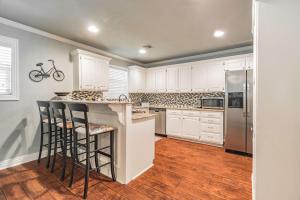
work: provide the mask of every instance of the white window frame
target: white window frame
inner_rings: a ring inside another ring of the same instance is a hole
[[[10,47],[12,50],[12,57],[11,76],[11,88],[12,90],[11,94],[8,95],[0,94],[0,101],[14,101],[19,100],[19,55],[18,40],[16,39],[0,35],[0,45],[3,46]]]

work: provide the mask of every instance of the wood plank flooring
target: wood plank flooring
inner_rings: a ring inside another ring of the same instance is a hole
[[[127,185],[123,185],[116,182],[112,182],[107,178],[94,173],[91,175],[88,199],[105,200],[113,199],[148,200],[228,200],[234,199],[239,200],[251,200],[251,186],[252,158],[225,153],[223,149],[210,146],[175,140],[173,139],[162,139],[156,142],[156,154],[154,166],[139,177]],[[59,182],[60,170],[60,166],[57,166],[53,175],[45,167],[44,162],[39,165],[35,161],[0,171],[0,200],[9,199],[45,199],[49,200],[72,199],[80,199],[83,191],[83,171],[78,169],[76,175],[75,182],[72,188],[67,188],[68,178],[63,182]]]

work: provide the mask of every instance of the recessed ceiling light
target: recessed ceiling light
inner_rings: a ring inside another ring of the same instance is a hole
[[[223,32],[225,31],[222,31],[218,30],[214,32],[214,37],[220,38],[218,37],[223,37],[225,33]]]
[[[88,27],[88,31],[94,33],[98,33],[99,31],[99,30],[96,26],[92,25]]]
[[[142,54],[146,54],[147,53],[146,49],[142,48],[140,50],[139,48],[139,53]]]

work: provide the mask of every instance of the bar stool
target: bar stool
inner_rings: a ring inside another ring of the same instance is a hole
[[[86,199],[88,190],[89,172],[95,170],[100,174],[100,168],[109,164],[111,169],[112,180],[115,181],[114,162],[114,134],[115,128],[105,125],[96,124],[88,122],[88,116],[87,114],[89,110],[87,105],[85,104],[72,103],[68,105],[70,111],[73,128],[74,140],[72,165],[71,174],[69,185],[71,187],[73,182],[73,178],[75,169],[75,164],[85,168],[85,176],[84,191],[83,198]],[[104,134],[110,134],[110,142],[109,146],[102,147],[98,147],[98,136]],[[103,155],[110,158],[110,162],[99,165],[98,159],[98,155]],[[90,159],[94,157],[95,161],[95,169],[91,169],[90,163]],[[79,160],[76,162],[75,156],[76,157],[80,155],[85,155],[85,159]],[[104,150],[110,148],[110,152],[109,154],[103,151]],[[83,152],[78,153],[78,148],[82,150],[86,152]],[[85,138],[78,139],[78,135]],[[92,150],[90,149],[93,143],[94,149]],[[91,157],[91,152],[93,154]],[[85,162],[85,165],[82,163]]]
[[[63,181],[65,176],[65,172],[67,163],[67,150],[70,150],[70,154],[72,158],[73,157],[72,146],[72,123],[71,121],[67,121],[65,112],[66,106],[64,103],[60,102],[51,102],[50,104],[52,109],[52,113],[54,122],[55,134],[54,152],[52,164],[51,168],[51,172],[54,172],[55,165],[56,159],[56,155],[58,154],[62,155],[62,169],[61,176],[60,180]],[[58,152],[58,148],[62,149],[60,150],[62,151]],[[60,145],[60,147],[58,147],[58,146],[58,141]],[[59,135],[58,133],[58,129],[60,133]]]
[[[50,112],[50,103],[47,101],[37,101],[40,117],[41,131],[40,146],[39,150],[38,163],[40,163],[43,147],[47,147],[48,151],[47,154],[47,158],[46,167],[49,168],[50,164],[50,158],[52,147],[52,143],[53,145],[52,139],[54,132],[52,128],[53,123],[53,119],[51,119]],[[47,134],[48,134],[48,141],[45,145],[44,142],[44,135]],[[47,133],[46,131],[45,133],[44,126],[47,125],[48,129]]]

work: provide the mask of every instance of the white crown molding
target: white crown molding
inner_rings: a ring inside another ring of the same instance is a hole
[[[130,59],[120,56],[116,55],[111,53],[94,47],[81,43],[53,34],[22,24],[2,17],[0,17],[0,24],[3,24],[12,27],[29,32],[46,37],[52,39],[68,44],[81,48],[91,51],[107,56],[121,60],[132,63],[133,64],[141,65],[143,66],[144,64],[140,62]]]
[[[229,49],[207,53],[191,56],[184,57],[171,59],[160,61],[148,63],[144,64],[144,66],[148,68],[153,67],[160,66],[177,64],[190,62],[204,60],[212,59],[238,55],[251,53],[253,51],[253,47],[251,46],[244,46],[246,47],[242,47]]]

